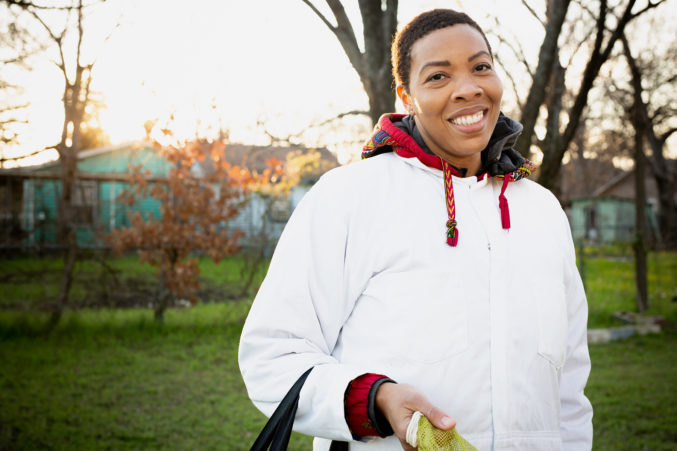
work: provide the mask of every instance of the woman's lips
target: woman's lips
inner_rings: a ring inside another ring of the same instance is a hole
[[[470,114],[458,115],[448,121],[453,127],[465,133],[471,133],[479,131],[483,128],[486,122],[487,111],[483,109],[481,110]]]

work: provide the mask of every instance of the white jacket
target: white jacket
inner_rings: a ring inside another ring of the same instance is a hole
[[[553,194],[528,179],[511,183],[507,191],[512,227],[508,230],[502,229],[498,201],[501,184],[496,179],[453,178],[459,235],[457,248],[446,245],[444,182],[440,171],[390,153],[336,169],[324,175],[297,207],[278,244],[267,275],[251,309],[242,334],[239,355],[240,367],[251,399],[259,409],[269,416],[295,380],[309,367],[314,367],[302,390],[294,429],[324,439],[352,440],[344,415],[344,395],[349,381],[368,372],[385,374],[398,382],[415,385],[435,404],[456,419],[458,431],[480,450],[589,450],[592,442],[592,408],[583,391],[590,369],[586,337],[587,307],[566,217]],[[349,443],[352,450],[401,450],[396,437]],[[315,439],[315,449],[327,449],[331,440]]]

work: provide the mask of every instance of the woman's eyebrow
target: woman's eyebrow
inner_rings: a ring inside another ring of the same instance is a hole
[[[449,66],[452,64],[446,60],[441,60],[439,61],[431,61],[424,63],[419,71],[419,74],[423,72],[427,67],[432,66]],[[468,58],[468,62],[470,62],[478,57],[482,55],[491,56],[487,51],[482,50],[472,55]]]
[[[480,51],[474,54],[468,58],[468,62],[470,62],[474,59],[484,54],[485,55],[490,57],[491,56],[487,51],[483,50]]]
[[[451,64],[450,62],[446,60],[441,60],[443,61],[432,61],[424,63],[419,71],[419,74],[422,73],[424,69],[430,66],[450,66]]]

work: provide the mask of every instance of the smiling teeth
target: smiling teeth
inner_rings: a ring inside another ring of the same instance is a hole
[[[474,124],[478,122],[483,118],[484,112],[480,110],[480,112],[470,115],[462,116],[452,119],[451,122],[456,125],[470,125]]]

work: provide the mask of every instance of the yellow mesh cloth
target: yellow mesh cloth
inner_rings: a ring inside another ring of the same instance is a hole
[[[426,417],[421,415],[418,424],[418,430],[416,434],[417,438],[419,451],[477,451],[477,449],[460,435],[455,428],[449,431],[441,430],[433,426]]]

